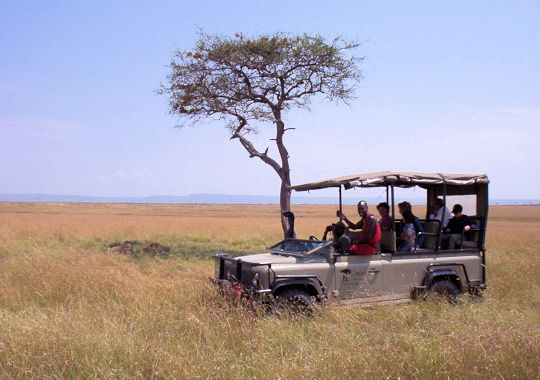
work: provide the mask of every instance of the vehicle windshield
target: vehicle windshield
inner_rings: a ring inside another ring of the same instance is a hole
[[[271,247],[267,248],[267,251],[274,253],[297,254],[305,254],[315,250],[312,254],[326,254],[330,252],[329,246],[323,247],[327,242],[326,241],[310,240],[291,239],[287,239],[282,241]]]

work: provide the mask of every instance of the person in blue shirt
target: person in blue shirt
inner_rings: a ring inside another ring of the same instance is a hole
[[[412,212],[412,207],[410,203],[405,201],[398,204],[399,211],[403,217],[407,213],[411,213],[414,220],[413,225],[415,230],[417,247],[421,247],[426,237],[423,235],[418,236],[419,233],[424,231],[419,218],[415,216]],[[400,225],[399,232],[400,236],[406,224],[402,221]]]
[[[397,252],[409,252],[413,250],[415,246],[416,234],[414,224],[414,216],[411,211],[406,211],[403,215],[403,229],[401,235],[397,237],[398,243],[399,243],[398,247]]]

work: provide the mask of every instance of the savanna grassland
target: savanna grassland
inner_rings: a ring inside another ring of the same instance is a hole
[[[317,317],[295,319],[264,314],[228,303],[217,294],[207,280],[213,273],[212,253],[224,251],[237,255],[259,251],[282,237],[277,205],[176,205],[0,203],[0,378],[206,378],[229,379],[253,378],[302,379],[380,378],[471,379],[501,378],[540,379],[540,207],[491,207],[487,241],[488,288],[481,303],[466,299],[458,306],[433,302],[418,302],[391,306],[324,308]],[[320,235],[335,213],[335,206],[295,206],[298,236]],[[157,241],[171,251],[156,257],[107,254],[107,248],[125,240],[142,245]],[[348,214],[354,215],[354,207],[349,207]]]

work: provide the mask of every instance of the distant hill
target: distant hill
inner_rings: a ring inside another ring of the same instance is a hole
[[[279,196],[234,195],[225,194],[221,194],[199,193],[201,194],[192,194],[185,196],[160,196],[138,197],[102,197],[78,195],[38,194],[0,194],[0,201],[33,202],[84,202],[107,203],[177,203],[200,204],[279,204]],[[338,201],[337,197],[300,196],[293,194],[291,201],[294,204],[336,204]],[[492,199],[489,204],[496,205],[540,205],[540,199]],[[384,198],[369,197],[364,199],[371,204],[376,204],[385,200]],[[343,203],[348,205],[357,203],[360,198],[343,198]],[[411,198],[407,200],[413,204],[425,204],[424,198]]]
[[[160,196],[138,197],[104,197],[73,195],[41,194],[0,194],[0,201],[37,202],[85,202],[108,203],[156,203],[223,204],[279,204],[279,196],[234,195],[226,194],[214,194],[203,193],[199,194],[192,194],[185,196]],[[291,201],[295,204],[335,204],[339,201],[337,197],[332,197],[298,196],[293,195]],[[343,204],[357,204],[358,198],[343,198]],[[366,202],[377,203],[383,201],[383,199],[375,198],[366,198]]]

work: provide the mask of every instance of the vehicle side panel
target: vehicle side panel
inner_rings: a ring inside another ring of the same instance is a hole
[[[337,256],[335,264],[335,289],[338,290],[338,298],[344,300],[349,299],[366,297],[380,295],[383,289],[382,263],[379,255],[371,256]]]
[[[272,269],[277,277],[283,278],[289,276],[289,277],[300,276],[312,276],[318,278],[327,292],[330,290],[333,282],[333,272],[331,269],[331,265],[327,262],[314,262],[300,265],[290,264],[281,264],[273,265]]]
[[[406,296],[411,293],[414,286],[422,286],[429,266],[434,265],[438,267],[442,264],[459,264],[456,271],[465,285],[467,281],[477,281],[481,280],[481,256],[477,253],[453,253],[436,254],[410,255],[399,255],[387,256],[382,260],[383,266],[383,286],[385,294],[402,294]],[[465,267],[465,274],[461,268],[461,264]],[[441,270],[446,267],[440,266]]]

